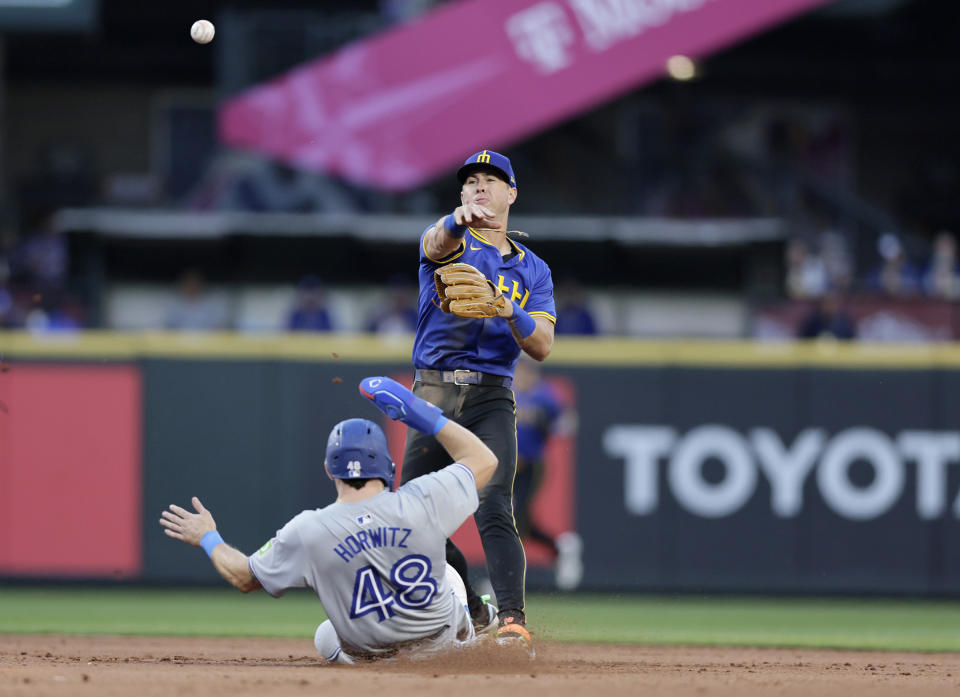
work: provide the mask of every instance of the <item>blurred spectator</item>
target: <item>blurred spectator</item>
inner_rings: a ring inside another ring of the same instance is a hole
[[[877,247],[882,260],[881,265],[872,271],[868,278],[868,287],[871,291],[894,297],[910,297],[918,294],[921,286],[921,279],[918,270],[908,259],[899,238],[894,233],[884,233],[878,240]]]
[[[16,254],[18,275],[22,275],[24,280],[34,292],[49,293],[61,290],[65,285],[68,267],[68,256],[66,240],[62,234],[53,227],[48,217],[40,225],[35,232],[29,235]]]
[[[522,356],[516,366],[513,386],[516,403],[517,427],[517,469],[514,485],[514,509],[517,527],[521,537],[539,542],[549,548],[555,563],[556,585],[563,590],[572,590],[579,585],[583,571],[581,556],[582,544],[578,534],[570,531],[564,532],[555,538],[547,532],[532,517],[531,504],[545,473],[545,451],[548,440],[560,421],[563,409],[560,399],[551,385],[541,377],[539,363]]]
[[[820,234],[820,242],[821,256],[827,275],[829,286],[844,291],[850,290],[853,279],[853,266],[847,246],[847,239],[841,230],[833,229],[825,229]]]
[[[203,275],[197,269],[188,269],[182,273],[178,281],[177,295],[168,308],[164,325],[168,329],[190,331],[208,331],[222,329],[226,326],[225,313],[221,305],[207,294]]]
[[[16,244],[16,231],[4,221],[0,221],[0,329],[8,329],[20,326],[18,309],[14,302],[13,296],[9,289],[9,285],[11,277],[11,257]]]
[[[823,295],[828,287],[827,267],[820,256],[812,253],[806,241],[796,236],[788,242],[786,249],[786,276],[785,283],[788,296],[795,299],[817,298]]]
[[[83,306],[75,298],[64,292],[57,290],[50,290],[44,293],[36,293],[33,297],[33,306],[26,314],[24,321],[24,328],[34,332],[52,332],[77,330],[83,327]]]
[[[19,242],[14,228],[7,226],[0,233],[0,327],[24,327],[36,331],[51,331],[77,329],[83,326],[84,312],[83,303],[66,291],[68,263],[67,245],[64,236],[52,226],[50,216],[43,213],[35,216],[39,223],[31,234]]]
[[[9,287],[12,275],[10,262],[16,242],[16,234],[13,229],[4,225],[0,230],[0,329],[10,329],[22,326],[22,318]]]
[[[844,309],[841,295],[835,291],[830,291],[817,300],[809,314],[802,319],[796,336],[805,339],[828,338],[847,340],[855,338],[856,334],[853,320]]]
[[[290,331],[331,331],[332,325],[326,305],[326,296],[322,281],[317,275],[307,275],[302,278],[298,284],[296,300],[288,318],[287,326]]]
[[[0,283],[0,329],[12,329],[22,326],[22,320],[20,317],[19,309],[13,301],[13,297],[4,284]]]
[[[416,304],[416,290],[403,278],[392,278],[388,284],[387,307],[381,309],[368,323],[367,330],[382,335],[395,335],[412,333],[416,331],[418,315]]]
[[[828,287],[845,292],[850,289],[853,279],[853,265],[848,245],[848,235],[838,222],[835,217],[813,207],[813,222],[816,232],[820,256],[826,273]]]
[[[558,303],[556,333],[571,335],[594,335],[598,333],[594,317],[586,304],[585,295],[582,285],[576,279],[568,278],[561,283],[557,290],[557,297]]]
[[[928,296],[950,300],[956,300],[960,295],[960,265],[957,258],[956,240],[949,231],[944,230],[938,233],[934,241],[933,253],[928,267],[923,276],[922,282],[924,291]]]

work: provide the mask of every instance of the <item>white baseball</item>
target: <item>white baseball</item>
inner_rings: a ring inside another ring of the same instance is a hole
[[[202,44],[210,43],[213,39],[215,34],[215,27],[211,22],[205,19],[201,19],[194,22],[190,31],[191,38],[197,43]]]

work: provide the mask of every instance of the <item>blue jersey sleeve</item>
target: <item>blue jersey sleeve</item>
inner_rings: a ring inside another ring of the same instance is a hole
[[[540,317],[545,318],[556,325],[556,314],[552,276],[549,268],[541,259],[537,269],[536,280],[529,299],[523,308],[534,318]]]
[[[434,259],[427,254],[425,247],[425,238],[427,233],[433,226],[431,225],[425,229],[420,238],[419,251],[421,264],[438,265],[448,263],[463,255],[466,248],[464,240],[461,240],[460,245],[456,250],[446,257],[439,259]]]

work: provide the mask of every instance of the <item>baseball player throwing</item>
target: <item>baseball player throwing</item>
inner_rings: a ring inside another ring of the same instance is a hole
[[[339,422],[329,434],[324,465],[337,490],[337,500],[326,507],[299,513],[258,551],[249,556],[223,542],[212,515],[195,496],[192,500],[195,513],[172,504],[159,521],[168,536],[204,549],[223,578],[245,593],[261,587],[275,598],[291,588],[309,587],[317,593],[329,619],[318,627],[314,640],[317,651],[328,660],[346,664],[405,653],[436,652],[473,640],[474,632],[462,580],[445,562],[445,541],[478,506],[478,493],[496,469],[496,456],[474,434],[447,418],[435,407],[389,378],[374,377],[362,380],[359,391],[390,417],[437,439],[455,464],[391,490],[395,471],[383,432],[374,422],[355,418]]]
[[[537,255],[506,236],[509,211],[517,196],[516,178],[508,157],[485,149],[471,156],[458,171],[461,205],[424,232],[420,240],[418,323],[413,352],[416,375],[413,393],[441,407],[445,415],[479,436],[498,458],[498,468],[480,495],[480,504],[475,517],[484,548],[489,576],[499,605],[497,640],[503,644],[521,642],[531,649],[524,611],[525,554],[514,522],[512,499],[517,449],[514,398],[510,389],[515,365],[521,350],[542,362],[553,348],[555,313],[551,270]],[[401,480],[406,482],[450,464],[450,456],[429,433],[408,431]],[[467,583],[468,602],[477,632],[493,627],[497,611],[478,596],[468,584],[466,559],[456,546],[448,542],[447,560]]]

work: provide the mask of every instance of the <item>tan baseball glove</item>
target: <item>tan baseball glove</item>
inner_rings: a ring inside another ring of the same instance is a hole
[[[452,313],[461,317],[484,318],[499,316],[506,305],[506,300],[498,289],[477,268],[465,263],[453,263],[438,268],[434,275],[441,308],[444,312]]]

